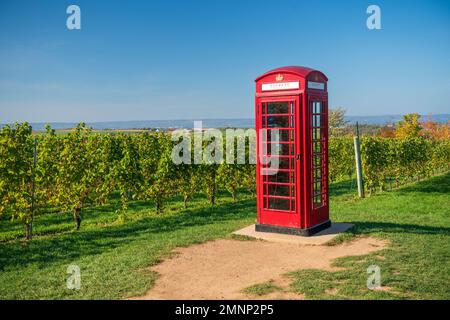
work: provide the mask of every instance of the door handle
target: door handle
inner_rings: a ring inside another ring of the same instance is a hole
[[[300,160],[300,154],[297,154],[296,156],[296,160]]]

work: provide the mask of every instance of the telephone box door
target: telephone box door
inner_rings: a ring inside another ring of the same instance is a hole
[[[299,96],[287,96],[285,97],[259,98],[257,105],[257,120],[259,148],[258,171],[258,186],[263,190],[258,191],[259,212],[258,223],[267,225],[300,228],[300,215],[298,193],[296,182],[299,175],[299,147],[297,133],[301,122],[299,108],[300,101]]]
[[[328,125],[327,121],[328,103],[326,96],[320,95],[309,95],[308,101],[310,118],[311,156],[310,162],[311,170],[311,177],[310,175],[311,183],[310,194],[312,206],[312,213],[308,218],[307,226],[313,226],[328,220],[328,132]]]

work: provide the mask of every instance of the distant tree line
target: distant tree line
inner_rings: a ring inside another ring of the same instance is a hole
[[[377,136],[389,138],[414,137],[420,136],[428,138],[439,139],[450,139],[450,123],[439,123],[434,121],[431,115],[425,120],[421,120],[421,116],[417,113],[405,114],[402,120],[396,123],[392,123],[383,125],[359,123],[359,131],[361,135],[368,136]],[[329,110],[329,133],[331,137],[353,136],[356,132],[356,123],[351,123],[345,120],[345,116],[346,110],[340,106]]]

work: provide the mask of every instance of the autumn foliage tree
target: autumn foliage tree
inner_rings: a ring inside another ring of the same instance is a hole
[[[421,137],[422,136],[429,139],[450,139],[450,122],[446,123],[440,123],[433,121],[430,116],[430,119],[422,123]]]
[[[346,111],[345,109],[340,107],[335,107],[337,108],[329,109],[328,118],[329,129],[330,135],[336,135],[342,133],[342,129],[346,126],[348,122],[345,119],[345,115]]]
[[[419,123],[420,117],[420,115],[416,113],[412,113],[403,116],[403,120],[398,123],[395,132],[395,136],[399,138],[409,138],[418,137],[420,132],[422,128],[420,122]]]

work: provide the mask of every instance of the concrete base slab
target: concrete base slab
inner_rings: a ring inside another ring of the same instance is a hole
[[[260,232],[255,231],[255,224],[251,225],[237,231],[233,232],[233,234],[250,237],[262,240],[273,242],[277,242],[292,243],[304,245],[322,245],[328,242],[336,237],[337,235],[346,231],[353,227],[353,224],[347,223],[332,223],[331,227],[328,228],[308,237],[306,237],[295,235],[282,234],[278,233]]]

